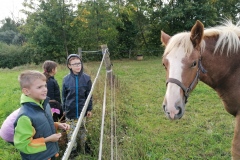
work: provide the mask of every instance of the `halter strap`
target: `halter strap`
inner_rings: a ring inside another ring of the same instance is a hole
[[[198,83],[199,75],[200,75],[200,71],[201,69],[202,73],[207,73],[207,72],[202,65],[201,61],[201,57],[198,62],[198,69],[195,77],[191,84],[190,84],[188,88],[183,85],[183,83],[182,83],[178,80],[174,78],[168,78],[166,82],[166,86],[169,82],[172,83],[173,83],[177,85],[183,90],[185,98],[185,103],[187,103],[187,100],[189,96],[190,91],[192,90],[194,85],[197,83]]]

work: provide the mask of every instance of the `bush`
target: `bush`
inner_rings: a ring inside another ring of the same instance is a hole
[[[30,59],[29,56],[24,54],[24,48],[22,46],[8,45],[4,43],[0,43],[0,68],[8,68],[10,69],[16,66],[22,65],[25,64],[30,63]]]

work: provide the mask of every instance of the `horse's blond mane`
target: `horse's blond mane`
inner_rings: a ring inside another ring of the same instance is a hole
[[[240,46],[240,39],[239,41],[240,33],[240,21],[235,25],[229,20],[227,20],[223,22],[222,25],[214,27],[208,28],[204,31],[204,36],[219,36],[215,48],[214,53],[216,53],[216,51],[220,51],[220,53],[223,53],[223,51],[227,45],[227,47],[226,54],[228,55],[231,53],[239,53],[237,52]]]
[[[177,34],[172,37],[171,38],[168,43],[165,49],[165,50],[164,54],[168,54],[172,49],[173,48],[184,48],[184,51],[187,55],[188,56],[191,54],[194,48],[190,39],[190,32],[182,32]],[[200,45],[201,47],[201,53],[205,48],[205,43],[203,40]]]
[[[240,33],[240,20],[235,26],[231,21],[227,20],[226,21],[222,23],[222,25],[205,29],[204,32],[204,37],[217,36],[218,36],[218,40],[215,47],[215,48],[214,52],[215,54],[218,50],[221,54],[227,45],[227,50],[226,54],[228,55],[231,53],[239,53],[237,52],[240,47],[240,39],[239,41]],[[191,54],[194,48],[190,39],[190,32],[183,32],[175,35],[170,39],[164,53],[165,54],[169,53],[171,49],[178,47],[184,48],[187,55]],[[201,51],[204,51],[205,47],[205,41],[202,41],[200,45],[201,47]]]

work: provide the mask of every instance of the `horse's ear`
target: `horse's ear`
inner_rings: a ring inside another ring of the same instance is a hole
[[[200,46],[199,45],[201,42],[203,38],[204,30],[204,26],[198,19],[193,27],[192,26],[190,39],[192,42],[194,47]]]
[[[171,37],[167,34],[165,32],[161,31],[161,38],[160,38],[163,45],[164,46],[166,46],[168,42]]]

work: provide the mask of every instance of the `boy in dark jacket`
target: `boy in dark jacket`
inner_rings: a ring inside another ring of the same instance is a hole
[[[30,71],[25,71],[20,74],[19,79],[20,85],[22,90],[21,101],[21,107],[18,113],[17,119],[14,124],[15,128],[14,137],[14,145],[20,152],[22,159],[27,160],[44,160],[55,159],[58,155],[59,148],[57,143],[61,136],[61,133],[56,133],[57,128],[66,130],[71,127],[67,124],[63,123],[53,122],[51,110],[48,102],[49,100],[47,97],[46,78],[43,74],[37,71]]]
[[[81,113],[84,106],[86,100],[90,92],[92,84],[91,80],[89,75],[85,74],[83,71],[83,66],[82,62],[80,58],[77,54],[72,54],[68,56],[67,61],[67,65],[70,70],[70,73],[64,77],[63,82],[62,90],[63,110],[65,113],[66,119],[66,123],[70,124],[70,129],[67,133],[68,138],[70,139],[75,128],[79,117]],[[87,132],[85,126],[85,119],[83,119],[79,132],[77,136],[77,141],[74,146],[72,150],[74,152],[78,151],[77,150],[77,146],[82,151],[80,152],[85,153],[86,132]],[[90,117],[91,117],[92,113],[91,114],[92,106],[92,98],[91,98],[88,105],[85,115],[85,116]]]

